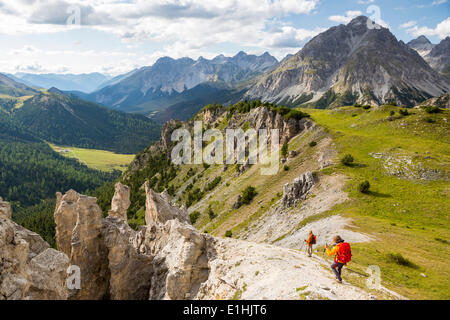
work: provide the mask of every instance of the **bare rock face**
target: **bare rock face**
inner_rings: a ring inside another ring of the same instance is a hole
[[[67,299],[68,291],[67,293],[66,279],[69,260],[66,254],[51,248],[48,248],[30,261],[29,265],[31,284],[29,291],[25,299],[36,300],[40,300],[44,299],[49,300],[54,300]]]
[[[9,219],[7,219],[2,215],[0,218],[0,300],[45,299],[59,300],[67,298],[67,292],[65,282],[66,272],[68,265],[68,258],[65,254],[50,248],[48,244],[38,235],[18,225]],[[4,204],[4,207],[9,207],[9,205]]]
[[[63,252],[68,256],[71,256],[71,251],[72,233],[75,226],[78,218],[77,208],[77,203],[79,196],[74,190],[69,190],[63,197],[61,193],[57,193],[56,209],[54,215],[56,226],[56,242],[59,250]]]
[[[176,219],[172,219],[164,224],[155,223],[147,227],[145,238],[145,242],[149,248],[149,252],[153,257],[153,267],[154,271],[151,284],[150,294],[149,299],[186,299],[195,298],[201,283],[207,280],[209,272],[205,236],[189,225]]]
[[[109,284],[109,298],[115,300],[147,300],[149,296],[150,285],[152,273],[152,258],[147,254],[147,249],[143,242],[143,231],[137,232],[130,228],[126,222],[120,218],[110,216],[103,220],[103,231],[105,244],[108,250],[108,266],[110,275]]]
[[[297,205],[300,201],[305,199],[308,192],[311,190],[315,183],[313,174],[310,172],[306,172],[299,177],[295,179],[293,183],[289,185],[289,183],[285,184],[283,189],[284,193],[282,198],[282,202],[283,206],[287,207],[291,207]]]
[[[119,182],[115,186],[115,193],[111,203],[111,210],[107,213],[111,216],[115,216],[120,218],[125,221],[127,221],[127,211],[131,203],[130,200],[130,187],[126,186]]]
[[[153,222],[165,223],[165,222],[173,219],[177,219],[183,222],[189,223],[189,217],[186,210],[183,210],[171,204],[169,200],[169,195],[166,193],[159,194],[155,192],[149,187],[149,183],[147,182],[145,183],[146,197],[146,205],[145,220],[147,225],[149,225]]]
[[[74,265],[80,267],[81,277],[81,288],[70,290],[69,295],[69,299],[104,299],[107,295],[109,279],[109,274],[107,256],[107,249],[103,240],[102,227],[103,226],[101,209],[97,206],[97,199],[77,194],[73,189],[57,200],[57,207],[55,213],[55,217],[57,237],[56,238],[58,247],[65,252],[70,252],[70,265]],[[69,234],[71,235],[69,246]],[[76,221],[75,225],[72,224]]]
[[[12,212],[11,207],[9,203],[10,202],[5,202],[0,196],[0,217],[3,217],[7,219],[11,219]]]
[[[112,201],[112,208],[107,218],[103,219],[101,210],[97,204],[97,199],[81,195],[72,190],[62,196],[58,194],[57,207],[55,213],[55,219],[57,226],[57,239],[58,247],[68,252],[70,257],[70,264],[80,267],[81,277],[81,288],[70,290],[68,299],[89,299],[93,300],[104,299],[137,300],[148,299],[152,272],[151,261],[151,256],[146,254],[147,250],[143,242],[142,232],[137,232],[130,228],[126,220],[126,211],[130,204],[128,187],[121,184],[116,184],[116,192]]]

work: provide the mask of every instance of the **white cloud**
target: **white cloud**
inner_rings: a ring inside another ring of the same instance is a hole
[[[413,27],[418,24],[417,23],[416,21],[408,21],[408,22],[402,24],[401,23],[400,28],[402,28],[404,29]]]
[[[448,2],[448,0],[436,0],[432,2],[432,5],[438,5],[443,4]]]
[[[429,36],[436,36],[442,39],[447,38],[445,37],[450,36],[450,17],[441,22],[434,28],[424,27],[420,27],[416,24],[410,26],[406,31],[411,34],[417,37],[418,36],[422,35]]]
[[[344,23],[346,24],[350,22],[353,19],[363,14],[361,11],[353,11],[349,10],[351,11],[347,11],[345,15],[334,15],[329,17],[329,20],[340,23]]]
[[[279,48],[299,48],[301,42],[309,38],[311,38],[326,30],[322,28],[317,28],[313,30],[301,29],[297,29],[293,27],[289,26],[284,26],[280,28],[272,30],[273,32],[263,42],[264,47]]]
[[[65,24],[70,14],[66,10],[73,5],[77,5],[80,10],[81,31],[92,30],[113,34],[123,42],[122,48],[134,53],[131,57],[122,52],[114,56],[101,50],[86,52],[86,48],[97,48],[82,38],[73,39],[71,49],[58,56],[55,51],[41,49],[41,52],[35,51],[34,56],[24,48],[20,47],[14,51],[17,56],[10,55],[0,65],[1,70],[11,69],[15,65],[28,65],[32,57],[39,57],[39,61],[46,66],[46,70],[55,69],[55,65],[67,65],[71,72],[86,72],[108,70],[112,73],[127,71],[135,67],[152,64],[159,57],[168,55],[175,58],[189,56],[193,58],[201,56],[208,58],[215,56],[218,52],[211,52],[213,46],[223,46],[225,54],[233,55],[237,52],[227,52],[228,45],[232,48],[243,46],[257,53],[262,53],[267,50],[279,58],[283,57],[288,53],[296,53],[304,42],[323,30],[319,28],[304,29],[286,25],[284,17],[296,14],[314,14],[320,0],[150,0],[124,1],[120,0],[25,0],[10,1],[0,0],[0,34],[15,35],[44,34],[69,31],[74,28]],[[150,54],[134,48],[149,43],[155,48]],[[107,41],[100,38],[98,46]]]

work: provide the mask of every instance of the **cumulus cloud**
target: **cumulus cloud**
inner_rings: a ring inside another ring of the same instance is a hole
[[[402,28],[404,29],[413,27],[418,24],[417,23],[416,21],[408,21],[408,22],[402,24],[401,23],[400,28]]]
[[[49,3],[41,4],[35,7],[27,21],[32,24],[66,25],[73,15],[79,15],[80,23],[84,25],[104,25],[111,24],[116,22],[110,15],[104,12],[97,12],[92,6],[88,5],[76,4],[58,0],[54,0]]]
[[[411,25],[404,24],[407,32],[417,37],[418,36],[422,35],[429,36],[436,36],[442,39],[446,38],[446,37],[450,36],[450,17],[441,22],[434,28],[425,27],[421,27],[416,24],[409,24]]]
[[[115,35],[123,42],[124,46],[150,43],[156,48],[149,54],[138,53],[135,57],[120,56],[120,64],[124,68],[131,68],[136,65],[149,65],[162,56],[180,57],[189,56],[195,58],[201,56],[209,58],[218,53],[212,47],[224,45],[236,48],[244,46],[255,53],[261,53],[268,50],[279,58],[298,51],[305,41],[323,30],[319,28],[307,29],[286,25],[284,18],[288,16],[314,13],[320,0],[153,0],[136,0],[132,1],[114,0],[27,0],[6,1],[0,0],[0,34],[20,35],[25,34],[54,33],[71,30],[70,26],[66,25],[71,13],[69,8],[78,7],[80,14],[80,30],[94,30]],[[83,63],[92,65],[91,61],[83,60],[85,52],[80,52],[76,55],[72,53],[65,58],[72,57],[79,65]],[[118,72],[117,64],[105,57],[101,67]],[[50,52],[40,52],[40,56],[50,56]],[[77,50],[82,50],[82,46],[78,46]],[[97,50],[97,56],[102,55]]]
[[[332,21],[340,23],[344,23],[346,24],[350,22],[353,19],[363,14],[361,11],[356,11],[348,10],[345,15],[334,15],[329,17],[329,20]]]
[[[313,30],[301,29],[297,29],[293,27],[289,26],[283,26],[283,27],[271,30],[274,31],[263,42],[264,46],[274,48],[299,48],[301,42],[309,38],[311,38],[324,31],[326,29],[318,28]]]

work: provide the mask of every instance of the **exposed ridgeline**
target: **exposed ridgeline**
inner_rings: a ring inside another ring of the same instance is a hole
[[[448,36],[444,39],[438,44],[433,44],[423,35],[407,43],[408,46],[417,51],[432,68],[446,77],[450,79],[450,38]]]
[[[430,65],[432,67],[450,80],[450,37],[447,36],[446,38],[442,40],[439,44],[435,45],[432,49],[424,58]]]
[[[127,171],[122,178],[122,182],[131,187],[131,193],[132,205],[129,212],[130,222],[133,226],[143,223],[144,194],[142,188],[144,182],[148,180],[151,188],[161,192],[167,189],[169,194],[174,196],[179,190],[169,186],[176,177],[181,167],[173,165],[170,159],[171,151],[175,144],[171,142],[171,133],[178,128],[184,128],[193,133],[194,121],[199,120],[203,122],[203,129],[212,128],[218,129],[225,134],[226,129],[252,128],[257,131],[262,128],[273,129],[279,129],[280,143],[282,144],[304,130],[313,126],[313,122],[308,119],[308,115],[303,112],[272,104],[258,101],[242,102],[228,107],[220,105],[208,105],[190,121],[183,122],[173,120],[166,123],[163,127],[160,141],[152,145],[137,155]],[[178,199],[185,204],[189,202],[188,198]],[[102,204],[107,202],[101,199]],[[102,207],[105,211],[108,207]]]
[[[76,300],[95,299],[134,300],[155,299],[229,299],[233,298],[256,299],[292,299],[299,295],[296,287],[308,287],[310,297],[318,299],[369,299],[374,297],[352,285],[340,286],[335,284],[330,273],[322,268],[319,261],[312,260],[292,250],[237,240],[216,238],[199,232],[189,223],[186,210],[172,204],[167,194],[155,192],[145,183],[146,203],[145,215],[146,225],[136,230],[131,229],[124,217],[130,202],[126,186],[117,184],[113,204],[113,210],[104,218],[95,198],[88,197],[71,190],[64,195],[58,193],[55,214],[57,229],[56,238],[60,251],[53,250],[37,235],[19,226],[10,220],[11,213],[7,203],[0,201],[0,250],[2,257],[0,268],[0,300],[39,299],[65,299]],[[79,287],[69,286],[77,284],[72,275],[65,272],[70,265],[73,271],[78,267],[81,275]]]
[[[27,96],[36,94],[38,91],[24,84],[18,82],[0,73],[0,94],[6,95],[14,97]]]
[[[361,16],[352,20],[349,24],[333,27],[313,38],[296,54],[283,62],[273,71],[263,76],[246,94],[249,99],[259,98],[266,101],[296,105],[308,103],[319,108],[326,108],[350,105],[357,103],[375,105],[394,101],[399,105],[413,106],[429,98],[441,95],[450,90],[450,83],[429,66],[419,54],[394,36],[388,29],[382,27],[369,29],[367,17]]]

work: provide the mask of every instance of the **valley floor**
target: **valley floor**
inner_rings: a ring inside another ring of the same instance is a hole
[[[57,152],[66,157],[77,159],[80,163],[84,164],[90,168],[109,172],[114,170],[118,170],[122,171],[126,170],[128,166],[134,158],[134,155],[122,154],[118,154],[110,151],[90,149],[71,147],[58,146],[53,144],[49,144],[55,152]]]

